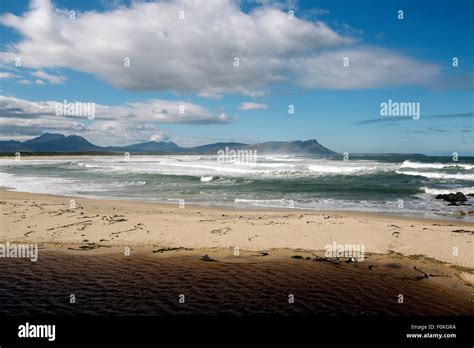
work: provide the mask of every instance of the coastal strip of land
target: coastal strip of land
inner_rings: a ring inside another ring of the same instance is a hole
[[[241,210],[203,207],[194,205],[164,204],[141,202],[91,199],[27,193],[0,190],[1,219],[0,240],[13,242],[53,244],[59,247],[74,247],[83,250],[114,246],[159,246],[163,249],[174,249],[225,248],[232,252],[236,250],[258,252],[274,249],[297,249],[313,251],[325,251],[328,245],[354,245],[362,247],[364,252],[382,254],[393,252],[412,257],[426,257],[461,267],[474,268],[474,224],[466,222],[421,219],[355,212],[280,210]]]
[[[272,313],[342,313],[461,315],[472,314],[474,297],[473,223],[419,219],[396,216],[351,212],[283,210],[239,210],[188,205],[183,206],[127,201],[103,200],[25,193],[1,190],[0,195],[0,243],[12,245],[35,245],[38,249],[37,259],[1,258],[2,276],[10,285],[0,288],[4,295],[18,301],[5,302],[0,312],[14,315],[29,309],[20,303],[30,303],[29,291],[19,291],[17,285],[31,278],[30,284],[54,302],[63,297],[65,289],[89,298],[90,282],[98,282],[97,288],[107,287],[114,295],[125,289],[121,299],[134,292],[147,293],[154,288],[154,306],[135,306],[145,300],[139,296],[127,307],[121,302],[114,305],[115,298],[100,298],[102,302],[84,301],[80,313],[105,312],[128,313],[140,308],[139,313],[154,314],[159,307],[159,313],[204,312],[221,313],[225,310],[237,313],[267,312]],[[363,254],[329,257],[326,252],[328,245],[353,245],[362,247]],[[175,304],[177,288],[198,301],[184,309]],[[39,314],[58,314],[67,307],[59,304]],[[296,307],[288,307],[287,294],[296,294]],[[224,296],[227,302],[224,307],[216,305],[215,298]],[[61,279],[61,287],[55,289],[56,279]],[[248,298],[254,298],[256,303],[246,303]]]

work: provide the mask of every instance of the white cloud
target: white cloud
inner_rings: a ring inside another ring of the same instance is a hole
[[[130,103],[116,106],[95,104],[95,117],[91,121],[85,116],[60,116],[56,115],[57,104],[64,104],[64,101],[33,101],[0,95],[0,116],[1,136],[12,134],[22,135],[26,134],[35,135],[46,131],[53,132],[60,132],[66,134],[80,134],[99,144],[121,144],[154,139],[169,139],[168,135],[156,126],[159,124],[182,124],[213,125],[230,123],[234,118],[223,113],[214,113],[203,106],[183,101],[171,101],[155,99],[139,102]],[[80,101],[86,103],[91,101]],[[70,103],[75,101],[65,101]]]
[[[6,72],[0,72],[0,79],[9,79],[18,78],[19,76],[12,73]]]
[[[269,107],[267,105],[263,103],[246,102],[239,104],[239,109],[242,110],[265,110]]]
[[[63,76],[59,76],[51,75],[42,71],[35,71],[37,72],[33,72],[32,75],[40,79],[48,81],[49,83],[56,84],[63,84],[66,79],[67,78]]]
[[[12,51],[0,53],[0,59],[11,65],[15,57],[21,57],[23,67],[40,69],[65,67],[94,74],[116,87],[134,90],[166,90],[180,92],[192,92],[204,96],[217,98],[224,93],[237,93],[254,96],[263,95],[270,84],[279,82],[296,83],[313,88],[346,88],[347,82],[340,78],[351,74],[339,64],[341,55],[349,50],[355,57],[361,51],[366,60],[359,69],[370,76],[357,85],[357,79],[350,79],[349,88],[367,88],[401,81],[396,75],[401,71],[410,77],[406,84],[426,84],[438,73],[434,66],[420,63],[390,51],[381,51],[362,49],[352,46],[355,42],[351,37],[341,35],[322,22],[296,18],[290,19],[286,12],[272,5],[263,5],[255,8],[249,13],[242,12],[235,0],[174,0],[153,3],[145,2],[134,2],[129,7],[123,6],[103,12],[90,12],[78,13],[75,20],[71,20],[66,11],[57,9],[47,0],[33,0],[29,11],[20,16],[9,14],[3,15],[0,20],[1,24],[16,29],[24,38],[12,47]],[[130,58],[131,67],[124,67],[124,60]],[[239,58],[239,67],[234,66],[234,58]],[[379,59],[388,59],[390,64],[380,63]],[[180,10],[184,10],[184,19],[179,19]],[[391,59],[394,55],[400,59]]]
[[[129,103],[116,106],[95,104],[95,119],[114,120],[139,120],[149,122],[180,124],[196,124],[209,125],[230,123],[235,118],[222,113],[216,114],[204,107],[200,105],[184,101],[174,101],[155,99],[151,99],[146,101]],[[13,117],[17,116],[26,117],[35,117],[43,115],[56,115],[56,108],[57,104],[65,104],[77,102],[88,103],[92,103],[92,101],[80,101],[68,100],[35,102],[22,99],[4,96],[0,96],[0,117]],[[66,116],[73,118],[88,118],[85,116]]]
[[[163,132],[161,131],[152,135],[150,138],[151,141],[167,141],[169,140],[169,136]]]
[[[345,89],[372,88],[387,86],[417,85],[422,81],[431,81],[433,77],[439,74],[439,67],[425,62],[420,62],[387,50],[365,47],[356,49],[347,49],[322,53],[316,57],[300,58],[292,59],[299,78],[297,83],[303,87],[312,88]],[[347,57],[348,66],[342,65]]]

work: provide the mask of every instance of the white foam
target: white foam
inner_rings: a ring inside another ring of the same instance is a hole
[[[273,199],[267,200],[249,199],[237,199],[237,197],[234,201],[237,203],[280,203],[289,202],[288,200],[282,199]]]
[[[461,192],[465,194],[474,194],[474,187],[461,187],[450,189],[437,189],[425,187],[420,188],[427,194],[437,195],[440,194],[446,194],[458,192]]]
[[[129,185],[137,185],[142,186],[140,185],[145,185],[148,183],[145,181],[137,180],[139,181],[130,181],[126,183]]]
[[[474,180],[474,174],[465,174],[461,173],[451,174],[435,172],[429,172],[407,171],[396,171],[397,174],[407,175],[414,176],[420,176],[432,179],[444,179],[465,180]]]
[[[342,166],[330,165],[311,165],[307,167],[310,171],[322,174],[331,174],[335,175],[346,174],[367,174],[374,173],[378,171],[388,170],[388,168],[384,168],[381,166],[359,166],[349,165],[345,166],[341,165]]]
[[[8,173],[0,172],[0,186],[2,186],[15,191],[35,193],[55,194],[64,195],[71,194],[77,186],[78,182],[70,179],[46,177],[38,177],[18,176]]]
[[[426,163],[414,162],[407,160],[400,165],[400,168],[426,169],[439,169],[460,168],[469,170],[470,169],[474,169],[474,165],[466,164],[455,162],[447,164],[441,163]]]
[[[286,208],[290,208],[294,206],[294,201],[286,199],[234,199],[234,202],[237,203],[245,204],[269,208]]]

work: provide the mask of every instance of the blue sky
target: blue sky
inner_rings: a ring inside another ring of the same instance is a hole
[[[212,0],[200,2],[173,0],[165,2],[95,1],[2,1],[0,24],[0,138],[25,140],[46,131],[81,135],[99,145],[122,144],[152,140],[171,140],[181,145],[195,145],[220,141],[258,142],[270,140],[316,139],[325,146],[339,152],[399,152],[449,155],[455,151],[463,155],[474,155],[474,28],[472,24],[474,5],[473,1],[303,1],[285,2]],[[389,101],[420,103],[420,120],[392,117],[388,123],[380,113],[380,104]],[[95,119],[54,115],[54,104],[64,100],[97,103]],[[124,67],[123,59],[130,57],[131,67]],[[459,66],[452,67],[453,56],[459,58]],[[294,114],[288,114],[288,105],[294,105]],[[403,11],[404,19],[397,19],[399,9]],[[185,105],[184,113],[177,112],[179,105]],[[233,66],[235,56],[239,58],[239,67]],[[14,63],[19,56],[22,62],[19,68]],[[70,10],[75,10],[75,19],[69,18]],[[343,58],[348,58],[349,66],[343,67]],[[293,10],[295,18],[289,18],[288,10]],[[359,123],[366,120],[383,120],[371,123]]]

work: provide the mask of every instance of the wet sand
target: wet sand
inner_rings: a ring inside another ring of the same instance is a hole
[[[266,255],[247,253],[238,259],[219,249],[169,251],[159,252],[154,249],[132,250],[131,256],[125,256],[120,248],[110,248],[107,252],[42,250],[42,256],[36,264],[26,260],[3,259],[0,271],[0,314],[5,315],[56,315],[65,316],[88,315],[167,315],[171,314],[220,315],[224,314],[241,315],[275,314],[284,315],[474,315],[474,289],[458,278],[456,270],[429,260],[411,260],[397,254],[383,255],[371,255],[362,263],[328,261],[303,251],[275,250]],[[75,295],[75,303],[70,303],[71,294]],[[402,294],[404,303],[398,302]],[[295,302],[289,301],[292,294]]]

